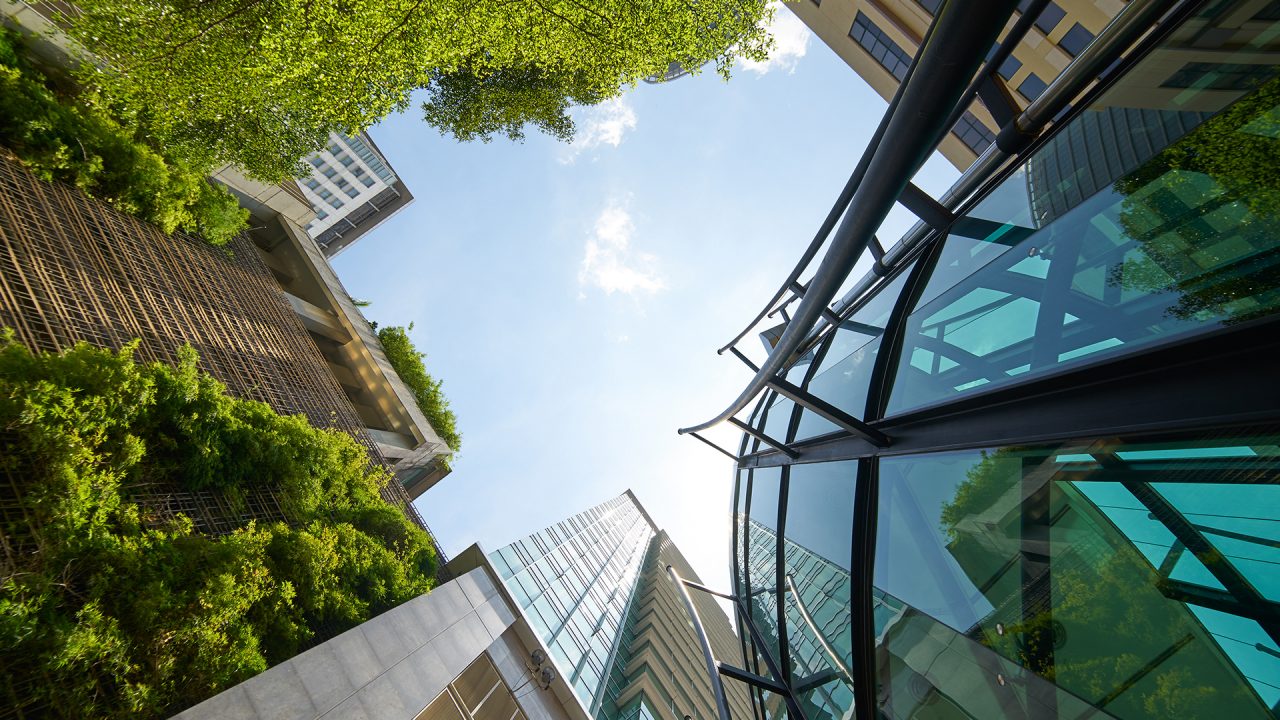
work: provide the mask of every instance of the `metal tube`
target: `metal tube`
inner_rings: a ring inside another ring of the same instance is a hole
[[[786,580],[788,590],[795,600],[796,606],[805,622],[813,633],[816,640],[828,655],[836,668],[852,689],[854,682],[853,677],[836,652],[822,635],[805,606],[794,584],[792,576],[788,573]]]
[[[890,118],[899,104],[905,87],[915,71],[914,61],[897,89],[858,164],[846,182],[831,209],[793,270],[771,299],[754,319],[739,333],[725,345],[716,351],[721,354],[735,345],[758,323],[766,316],[770,317],[778,311],[774,306],[789,289],[797,296],[804,294],[794,290],[800,276],[808,266],[830,234],[836,223],[846,211],[851,200],[865,176],[872,157],[881,142]],[[932,23],[920,47],[927,43],[934,33]]]
[[[868,150],[871,157],[865,177],[874,181],[860,183],[794,317],[754,378],[731,405],[710,421],[678,431],[682,434],[709,428],[731,417],[748,404],[784,366],[815,324],[911,178],[946,133],[944,108],[953,107],[1004,23],[992,19],[1008,18],[1017,0],[991,0],[987,12],[975,13],[953,0],[944,5],[936,19],[934,40],[925,44],[913,68],[917,69],[904,84],[898,108],[890,115],[880,147]]]
[[[703,653],[707,668],[708,675],[712,688],[719,720],[731,720],[719,667],[711,648],[707,634],[697,611],[685,586],[685,582],[671,564],[666,567],[668,574],[678,590],[692,623]]]
[[[1096,73],[1108,65],[1154,23],[1170,6],[1161,0],[1131,0],[1080,54],[1014,122],[1023,133],[1036,132],[1078,95],[1085,86],[1096,78]],[[962,204],[1011,157],[993,143],[938,200],[942,205],[953,212]],[[887,250],[881,264],[891,271],[916,246],[934,232],[925,222],[918,222],[898,242]],[[883,276],[873,271],[867,273],[832,309],[838,316],[863,297]],[[813,333],[822,331],[820,326]]]

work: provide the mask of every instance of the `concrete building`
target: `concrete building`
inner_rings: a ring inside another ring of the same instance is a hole
[[[525,620],[477,546],[470,547],[448,565],[455,579],[298,655],[175,716],[175,720],[237,719],[253,720],[590,720],[573,692],[548,659],[547,650]]]
[[[887,100],[893,96],[941,4],[940,0],[800,0],[784,3],[829,47]],[[1058,0],[1047,5],[1028,34],[997,71],[1015,105],[1023,109],[1038,96],[1124,6],[1123,0]],[[990,112],[979,102],[973,103],[938,149],[957,168],[964,170],[992,143],[1000,128]]]
[[[697,574],[629,492],[489,554],[473,544],[451,561],[447,569],[454,580],[292,658],[175,716],[175,720],[238,718],[246,720],[344,720],[348,718],[402,720],[707,720],[717,717],[702,655],[667,566],[672,564],[685,578],[697,580]],[[718,658],[740,658],[743,650],[725,613],[709,598],[694,599]],[[729,691],[728,701],[738,718],[753,712],[747,692],[740,686]]]
[[[716,718],[716,708],[701,651],[676,587],[665,571],[671,564],[684,578],[696,580],[697,576],[663,530],[658,528],[632,493],[628,492],[496,551],[489,556],[524,617],[550,650],[552,659],[591,716],[600,720],[672,720]],[[707,596],[693,598],[718,658],[734,661],[743,654],[726,612]],[[735,714],[744,718],[752,709],[744,687],[731,687],[727,701]]]
[[[305,224],[306,231],[320,247],[327,258],[334,256],[412,201],[413,196],[367,133],[363,131],[351,136],[331,132],[327,147],[310,158],[311,176],[299,181],[298,185],[314,213],[314,218]]]

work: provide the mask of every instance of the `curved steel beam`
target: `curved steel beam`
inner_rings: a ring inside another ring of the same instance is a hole
[[[870,159],[864,180],[857,188],[838,228],[790,323],[754,378],[729,407],[707,422],[678,430],[682,434],[702,430],[723,422],[746,406],[780,371],[820,317],[912,177],[949,129],[945,125],[951,108],[958,102],[1004,24],[992,20],[1011,17],[1017,0],[992,0],[981,14],[953,0],[945,4],[934,22],[934,32],[923,46],[913,72],[903,86],[898,106],[890,113],[880,145],[863,154]]]

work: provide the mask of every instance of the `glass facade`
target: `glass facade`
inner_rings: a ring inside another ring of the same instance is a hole
[[[490,560],[536,634],[550,650],[561,676],[572,686],[586,711],[597,720],[713,720],[717,706],[702,664],[702,652],[667,567],[674,567],[684,579],[701,581],[666,533],[656,528],[633,495],[629,492],[490,554]],[[741,649],[727,614],[711,597],[698,592],[693,600],[717,658],[738,658]],[[734,717],[748,717],[751,701],[744,687],[732,687],[725,694]]]
[[[560,670],[588,708],[596,708],[601,701],[605,679],[622,630],[637,579],[651,540],[657,531],[629,495],[622,495],[502,548],[489,557],[534,630],[548,646]]]
[[[788,445],[789,454],[743,436],[734,499],[734,584],[766,646],[745,648],[777,658],[807,718],[1275,718],[1280,711],[1280,399],[1280,382],[1268,366],[1280,325],[1280,22],[1244,0],[1208,3],[1131,50],[1132,63],[1059,119],[1048,134],[967,203],[950,226],[927,237],[840,318],[796,352],[787,381],[889,437],[882,448],[796,403],[767,391],[754,406],[750,424]],[[778,697],[757,690],[756,715],[772,719],[788,714]],[[1249,407],[1238,414],[1210,408]]]

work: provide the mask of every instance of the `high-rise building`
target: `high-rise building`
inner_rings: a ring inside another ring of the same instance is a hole
[[[181,713],[176,718],[240,717],[249,720],[304,720],[310,718],[374,718],[396,720],[710,720],[718,716],[701,649],[667,566],[689,580],[698,581],[685,559],[629,492],[489,554],[473,544],[450,562],[447,569],[456,579],[366,622]],[[740,659],[744,649],[723,610],[706,596],[693,600],[717,658]],[[744,687],[728,690],[726,702],[739,719],[752,715],[751,701]]]
[[[923,222],[895,245],[865,251],[873,272],[849,277],[853,264],[825,263],[797,284],[806,292],[747,391],[716,419],[734,416],[751,428],[735,451],[734,585],[762,639],[753,651],[778,659],[782,682],[808,718],[1275,718],[1280,710],[1280,385],[1273,372],[1280,327],[1280,17],[1275,2],[1135,2],[1075,61],[1017,155],[993,149],[994,162],[974,166],[937,205],[909,198]],[[928,126],[926,146],[944,137],[946,118],[968,98],[938,89],[950,79],[913,76],[886,133]],[[943,35],[925,49],[925,61],[962,75],[981,62],[986,37]],[[876,193],[896,193],[919,165],[880,162],[852,198],[849,213],[866,212]],[[834,254],[875,242],[870,224],[830,238]],[[770,720],[785,713],[775,693],[757,693],[757,716]],[[939,28],[975,27],[950,3]]]
[[[672,565],[686,580],[698,577],[664,531],[660,531],[630,490],[622,495],[491,553],[490,559],[527,620],[551,651],[551,656],[585,708],[596,720],[709,720],[716,717],[716,705],[696,635],[689,626],[680,594],[665,569]],[[717,658],[739,659],[743,652],[725,612],[706,596],[693,598]],[[743,718],[750,713],[750,701],[744,688],[733,688],[727,699],[733,712]]]
[[[412,201],[414,197],[368,134],[363,131],[350,136],[332,132],[325,148],[308,159],[312,175],[297,182],[316,215],[305,227],[308,233],[322,249],[326,258],[334,256]]]
[[[905,75],[942,0],[800,0],[784,3],[828,46],[887,100],[892,97]],[[1010,101],[1020,110],[1036,99],[1075,57],[1086,47],[1124,5],[1123,0],[1059,0],[1048,2],[1021,43],[996,70]],[[1001,127],[989,109],[978,101],[969,106],[938,150],[960,170],[967,168],[994,140]],[[1030,0],[1021,0],[1020,9],[1031,4]]]

